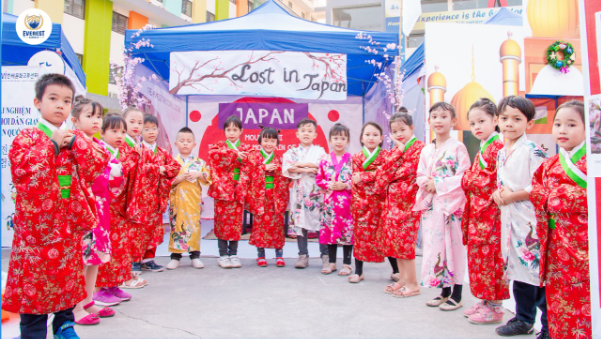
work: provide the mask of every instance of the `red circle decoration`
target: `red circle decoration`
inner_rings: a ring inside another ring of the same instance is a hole
[[[338,121],[340,116],[339,112],[336,110],[332,110],[328,112],[328,119],[333,122]]]
[[[201,118],[201,113],[197,110],[193,110],[195,111],[190,112],[189,116],[190,120],[194,122],[198,122]]]

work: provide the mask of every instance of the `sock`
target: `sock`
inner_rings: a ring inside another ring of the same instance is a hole
[[[399,269],[397,263],[397,259],[392,257],[388,257],[388,259],[392,268],[394,274],[395,274],[399,273]]]
[[[363,261],[356,259],[355,260],[355,274],[356,274],[360,276],[363,274]]]
[[[337,255],[337,245],[335,244],[329,244],[328,247],[329,263],[336,263]]]
[[[456,302],[460,302],[462,299],[462,289],[463,285],[459,284],[455,284],[453,287],[453,291],[450,298],[455,300]]]
[[[446,287],[442,288],[441,296],[445,298],[450,296],[452,293],[452,291],[451,287]]]
[[[353,245],[344,245],[343,248],[344,255],[343,258],[343,264],[346,265],[351,265],[351,259],[352,255]]]
[[[485,300],[486,304],[487,303],[493,307],[501,307],[502,305],[501,301],[500,303],[493,303],[495,302]]]

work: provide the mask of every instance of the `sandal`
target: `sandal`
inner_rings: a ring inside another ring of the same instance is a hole
[[[136,280],[131,279],[129,283],[126,282],[128,281],[121,283],[123,284],[118,287],[125,289],[139,289],[144,287],[149,283],[145,280],[140,278]]]
[[[341,270],[339,271],[338,275],[343,276],[349,276],[352,272],[352,267],[349,265],[343,265]]]
[[[439,307],[440,310],[445,311],[452,311],[457,309],[463,306],[461,299],[459,302],[451,298],[449,298],[446,302],[441,304]]]
[[[409,289],[405,286],[402,287],[402,288],[394,292],[393,295],[395,297],[401,298],[405,298],[419,295],[421,294],[420,289],[415,290],[413,291],[409,291]]]
[[[326,275],[329,274],[333,273],[333,272],[337,271],[336,264],[332,263],[329,263],[327,268],[326,265],[324,265],[325,267],[322,268],[321,273]]]
[[[430,307],[438,307],[442,304],[446,302],[449,298],[450,297],[444,297],[440,295],[427,302],[426,305]]]
[[[390,294],[391,294],[404,287],[397,283],[393,283],[388,285],[387,285],[384,290],[385,293]]]
[[[75,320],[75,323],[79,325],[96,325],[100,323],[100,319],[97,315],[93,313],[89,313],[88,315],[79,320]]]
[[[257,263],[258,266],[261,267],[266,267],[268,266],[267,263],[266,259],[263,257],[261,257],[256,259]]]
[[[277,257],[276,260],[276,266],[279,267],[285,267],[285,262],[283,258],[281,257]]]
[[[98,317],[102,318],[111,317],[115,315],[115,311],[109,307],[103,307],[97,313]],[[95,305],[94,299],[93,301],[88,304],[82,307],[86,310]]]
[[[356,274],[349,276],[348,281],[351,283],[358,283],[363,280],[364,280],[364,275],[362,274],[361,276]]]

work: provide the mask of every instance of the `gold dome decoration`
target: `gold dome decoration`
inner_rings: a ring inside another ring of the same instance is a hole
[[[516,41],[511,39],[512,35],[512,31],[508,31],[508,39],[504,41],[500,47],[500,60],[509,59],[509,58],[521,60],[522,55],[520,45]]]
[[[566,39],[575,38],[579,38],[579,12],[577,0],[529,0],[526,11],[529,24],[532,30],[533,37],[560,38]]]
[[[427,89],[435,88],[442,89],[446,92],[446,80],[443,74],[439,72],[438,71],[439,67],[435,65],[435,72],[430,75],[428,79],[427,85]]]

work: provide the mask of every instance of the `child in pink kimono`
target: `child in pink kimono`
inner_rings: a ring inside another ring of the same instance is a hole
[[[343,266],[338,275],[347,276],[352,273],[351,262],[351,257],[353,245],[353,221],[350,210],[352,198],[351,186],[352,170],[352,161],[351,154],[346,151],[350,137],[349,128],[337,122],[331,129],[329,133],[329,141],[333,149],[331,153],[324,156],[320,163],[316,177],[316,183],[324,193],[324,202],[322,207],[320,221],[321,227],[319,243],[328,245],[329,263],[322,268],[322,274],[329,274],[336,270],[336,259],[337,245],[342,245],[344,252]]]
[[[457,309],[462,306],[462,285],[466,268],[466,249],[462,242],[461,218],[466,199],[461,186],[461,181],[464,173],[471,165],[469,156],[465,145],[450,136],[450,131],[456,122],[456,115],[453,106],[444,102],[440,102],[433,105],[429,112],[429,124],[435,135],[435,140],[422,149],[417,172],[417,183],[419,187],[413,211],[422,211],[421,220],[423,235],[423,260],[421,276],[421,285],[429,287],[442,288],[441,295],[427,302],[427,306],[438,307],[442,310],[448,311]]]

